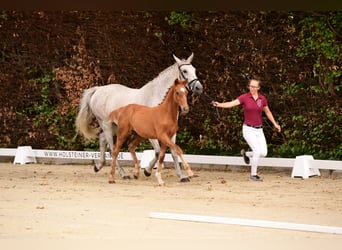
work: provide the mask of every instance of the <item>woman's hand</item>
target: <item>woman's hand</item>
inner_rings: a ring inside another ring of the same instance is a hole
[[[211,103],[214,107],[218,107],[218,105],[219,103],[215,101],[212,101]]]

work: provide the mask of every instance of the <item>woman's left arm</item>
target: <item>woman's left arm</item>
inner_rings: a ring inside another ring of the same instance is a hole
[[[280,126],[275,120],[272,113],[269,108],[268,106],[265,106],[263,109],[265,113],[268,118],[273,124],[274,126],[277,130],[279,132],[281,131],[281,127]]]

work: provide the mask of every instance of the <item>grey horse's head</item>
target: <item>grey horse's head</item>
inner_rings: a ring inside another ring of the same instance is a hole
[[[197,77],[196,73],[196,69],[191,63],[193,59],[194,54],[193,53],[186,59],[180,59],[174,55],[173,56],[178,65],[179,73],[179,79],[183,80],[186,79],[188,80],[187,87],[188,90],[196,95],[200,95],[203,91],[203,86]]]

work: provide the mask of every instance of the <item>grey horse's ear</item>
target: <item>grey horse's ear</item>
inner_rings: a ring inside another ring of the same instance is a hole
[[[187,62],[190,63],[192,62],[194,55],[193,51],[189,57],[188,56]]]
[[[191,63],[193,59],[194,55],[193,51],[191,54],[186,60],[187,63]],[[174,53],[173,56],[176,62],[179,64],[182,62]]]
[[[178,64],[182,63],[181,62],[181,60],[174,54],[173,53],[173,57]]]

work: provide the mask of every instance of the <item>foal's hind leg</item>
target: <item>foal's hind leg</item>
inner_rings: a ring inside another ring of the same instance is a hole
[[[115,170],[117,166],[116,165],[118,161],[117,162],[117,157],[120,151],[121,147],[125,141],[126,137],[127,137],[127,133],[122,133],[121,135],[117,137],[116,144],[113,150],[112,155],[112,162],[110,174],[109,179],[109,183],[115,183]]]
[[[138,179],[140,170],[141,167],[136,155],[135,151],[136,147],[140,144],[140,142],[144,140],[145,139],[141,137],[137,134],[135,134],[131,142],[129,143],[128,148],[131,154],[133,160],[135,164],[135,169],[134,178],[137,179]]]
[[[110,134],[108,129],[108,133],[106,133],[106,138],[110,148],[110,152],[113,152],[114,147],[113,138],[114,135],[117,134],[117,125],[115,123],[111,123],[111,130]],[[130,179],[130,177],[125,171],[116,159],[116,163],[117,169],[121,177],[121,178],[126,179]]]
[[[102,169],[105,163],[105,155],[107,143],[108,143],[111,155],[112,153],[114,148],[113,137],[114,133],[116,133],[117,127],[116,125],[110,122],[102,122],[102,126],[103,130],[99,137],[100,141],[100,160],[94,167],[95,172],[97,172]],[[118,161],[116,161],[116,166],[118,171],[120,175],[123,179],[130,179],[130,176],[126,174],[124,170],[120,165]]]

